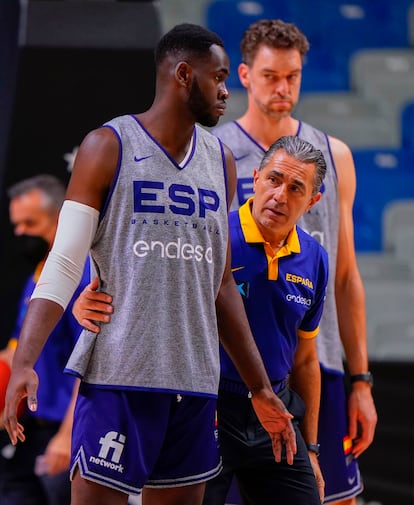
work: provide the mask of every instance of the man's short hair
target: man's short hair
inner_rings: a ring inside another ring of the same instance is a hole
[[[175,26],[160,39],[155,51],[155,64],[157,68],[167,55],[192,55],[203,58],[210,55],[210,47],[215,44],[224,48],[223,40],[215,33],[201,26],[189,23],[184,23]]]
[[[279,19],[265,19],[256,22],[250,25],[243,35],[240,47],[241,49],[242,61],[250,67],[256,55],[259,48],[264,45],[274,49],[297,49],[303,60],[310,46],[306,37],[295,24],[285,22]]]
[[[283,150],[290,156],[304,163],[310,164],[314,164],[316,168],[313,189],[313,195],[319,192],[326,174],[327,167],[324,156],[321,150],[317,149],[309,142],[297,136],[282,136],[273,143],[263,157],[259,169],[262,170],[269,162],[275,152],[279,150]]]
[[[62,180],[50,174],[40,174],[38,175],[24,179],[10,186],[7,191],[7,194],[10,200],[21,196],[34,190],[37,190],[41,192],[45,195],[45,207],[52,211],[59,211],[65,198],[66,191],[66,187]]]

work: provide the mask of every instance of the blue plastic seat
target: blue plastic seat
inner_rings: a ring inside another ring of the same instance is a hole
[[[414,100],[413,102],[408,102],[402,109],[400,126],[401,124],[401,137],[402,147],[406,149],[414,149]]]
[[[289,0],[289,21],[295,22],[308,38],[310,43],[310,49],[304,69],[302,91],[346,91],[351,89],[349,73],[349,64],[351,55],[362,48],[409,48],[409,33],[408,12],[412,0],[400,0],[393,2],[386,0],[314,0],[310,2],[302,0]]]
[[[354,150],[353,153],[357,177],[357,188],[353,212],[355,227],[355,247],[358,252],[367,251],[383,251],[383,234],[382,225],[384,211],[388,204],[397,200],[414,198],[414,150],[402,149],[366,149],[364,150]]]
[[[351,55],[363,48],[389,48],[408,47],[408,21],[400,22],[404,12],[408,12],[407,0],[399,2],[391,2],[384,0],[353,0],[347,1],[317,0],[319,11],[317,16],[320,35],[315,41],[310,35],[311,48],[329,50],[333,61],[331,72],[339,74],[338,85],[343,89],[350,89],[349,64]],[[306,26],[300,27],[306,32]],[[395,6],[399,3],[400,7]]]
[[[238,88],[242,87],[238,77],[237,67],[241,61],[240,48],[240,43],[244,32],[252,23],[262,19],[271,17],[266,7],[266,3],[261,1],[233,0],[214,0],[206,6],[206,26],[210,29],[218,34],[223,40],[225,47],[230,59],[230,69],[231,73],[227,81],[229,87]]]

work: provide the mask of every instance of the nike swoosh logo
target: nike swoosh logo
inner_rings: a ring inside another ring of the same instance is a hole
[[[231,273],[232,272],[238,271],[245,268],[245,266],[239,266],[241,267],[236,267],[231,269]]]
[[[135,162],[139,162],[149,158],[153,156],[151,155],[147,155],[149,156],[140,157],[134,156],[134,160]]]
[[[348,477],[348,481],[349,485],[353,485],[356,479],[355,475],[354,477],[350,478],[352,477]]]
[[[249,156],[249,154],[243,154],[245,155],[238,156],[234,156],[235,161],[239,161]]]
[[[49,282],[40,282],[42,283],[37,283],[36,286],[38,287],[43,286],[49,284]]]

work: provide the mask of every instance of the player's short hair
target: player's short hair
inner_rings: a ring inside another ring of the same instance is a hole
[[[258,50],[263,45],[276,49],[297,49],[302,57],[302,62],[310,46],[308,40],[295,24],[285,22],[279,19],[264,19],[251,24],[245,32],[242,38],[240,47],[243,62],[249,66],[252,64]]]
[[[175,26],[161,38],[155,50],[155,64],[157,68],[168,55],[173,55],[178,57],[191,56],[202,58],[210,55],[210,47],[215,44],[224,48],[223,40],[215,33],[201,26],[189,23],[184,23]]]

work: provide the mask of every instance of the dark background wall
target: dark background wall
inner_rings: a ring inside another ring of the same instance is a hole
[[[374,443],[360,458],[360,466],[365,486],[363,497],[367,503],[371,502],[376,505],[414,505],[414,416],[412,407],[414,400],[413,380],[414,376],[414,362],[405,361],[398,361],[371,361],[370,367],[375,378],[373,393],[379,418]]]
[[[20,8],[17,1],[0,2],[0,227],[0,267],[3,285],[0,295],[0,303],[3,309],[0,321],[0,347],[5,346],[15,318],[17,300],[23,283],[33,267],[16,255],[13,238],[13,231],[9,223],[7,189],[10,184],[39,173],[51,173],[68,182],[76,150],[85,134],[116,115],[140,112],[151,104],[154,92],[153,50],[161,34],[161,25],[156,2],[148,1],[129,2],[73,0],[68,1],[30,0]]]

